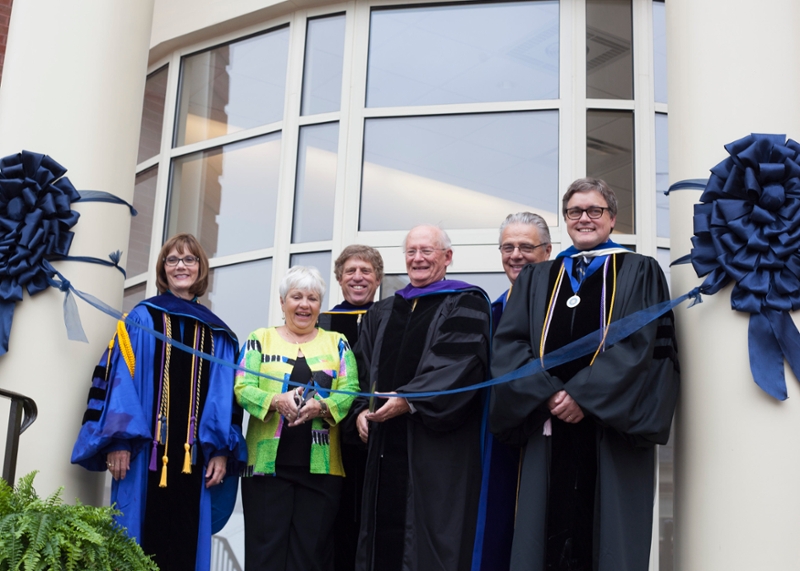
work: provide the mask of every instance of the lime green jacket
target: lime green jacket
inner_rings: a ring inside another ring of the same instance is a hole
[[[274,327],[258,329],[249,335],[241,362],[242,367],[270,376],[266,378],[241,371],[237,372],[235,390],[237,401],[250,415],[246,438],[248,450],[248,466],[245,475],[262,474],[273,474],[281,432],[286,420],[279,412],[269,410],[273,398],[280,393],[293,390],[294,386],[288,384],[298,351],[301,350],[312,372],[323,371],[332,377],[332,388],[338,390],[359,391],[358,377],[354,355],[345,337],[341,334],[318,329],[318,334],[312,341],[298,345],[284,340]],[[310,456],[310,473],[344,476],[341,455],[339,423],[347,414],[354,399],[352,395],[331,392],[324,401],[330,411],[331,419],[316,418],[312,420],[312,442]]]

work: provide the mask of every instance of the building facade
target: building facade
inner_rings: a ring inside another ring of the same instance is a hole
[[[211,285],[204,302],[243,338],[251,329],[279,322],[278,282],[289,267],[298,264],[318,266],[330,285],[324,306],[340,301],[331,263],[345,245],[365,242],[383,253],[387,273],[380,296],[386,297],[405,285],[401,240],[410,226],[426,222],[442,225],[453,239],[454,259],[449,276],[479,284],[494,298],[507,288],[498,250],[498,227],[507,214],[528,209],[548,220],[556,252],[570,245],[560,214],[561,198],[572,179],[588,175],[606,179],[616,191],[621,202],[614,239],[638,252],[657,257],[668,272],[670,237],[668,202],[662,193],[668,186],[666,5],[660,0],[533,0],[450,2],[363,0],[332,2],[321,0],[155,0],[152,5],[148,61],[142,104],[134,182],[124,178],[114,192],[132,200],[140,215],[132,219],[123,264],[127,269],[122,306],[126,310],[156,292],[154,262],[163,240],[178,231],[195,233],[211,258]],[[672,447],[662,447],[651,569],[672,569]],[[236,547],[240,523],[235,516],[224,535]],[[144,73],[134,63],[119,59],[117,73]],[[114,15],[103,13],[96,24],[112,23]],[[128,146],[135,145],[135,134],[120,134]],[[71,414],[76,433],[82,408]],[[20,469],[38,467],[23,456]],[[49,147],[30,149],[55,154]]]

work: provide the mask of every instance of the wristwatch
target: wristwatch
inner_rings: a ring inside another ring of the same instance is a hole
[[[327,405],[323,400],[319,399],[317,402],[319,403],[320,409],[320,416],[323,417],[327,416],[329,410]]]

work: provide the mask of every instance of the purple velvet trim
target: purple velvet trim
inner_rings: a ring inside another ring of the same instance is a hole
[[[472,285],[462,281],[445,279],[440,281],[429,284],[420,288],[415,287],[410,284],[395,293],[407,300],[426,295],[441,293],[445,293],[457,291],[462,291],[470,289],[477,290],[477,286]]]

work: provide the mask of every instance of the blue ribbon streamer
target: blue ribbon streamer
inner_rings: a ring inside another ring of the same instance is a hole
[[[544,365],[537,359],[512,372],[496,378],[472,385],[441,391],[407,393],[392,395],[401,398],[412,399],[454,394],[479,390],[534,374],[571,361],[596,351],[598,342],[598,332],[595,331],[544,356]],[[91,295],[77,289],[54,269],[52,270],[59,279],[54,281],[53,285],[66,293],[67,297],[72,293],[97,309],[117,320],[123,320],[126,324],[136,327],[181,350],[214,363],[259,377],[298,387],[305,387],[306,383],[299,383],[269,375],[222,360],[214,356],[197,350],[135,321]],[[669,300],[639,311],[611,324],[608,331],[606,342],[609,346],[624,339],[674,308],[688,299],[693,299],[691,306],[701,301],[701,288],[697,288],[673,300]],[[357,392],[331,388],[325,390],[329,392],[370,398],[376,396],[386,398],[386,394]]]
[[[673,191],[690,189],[699,190],[704,190],[709,179],[685,179],[672,184],[664,194],[668,195]]]
[[[133,205],[121,198],[105,191],[84,190],[79,192],[80,198],[80,202],[103,202],[124,205],[128,207],[132,216],[137,216],[138,214]]]

